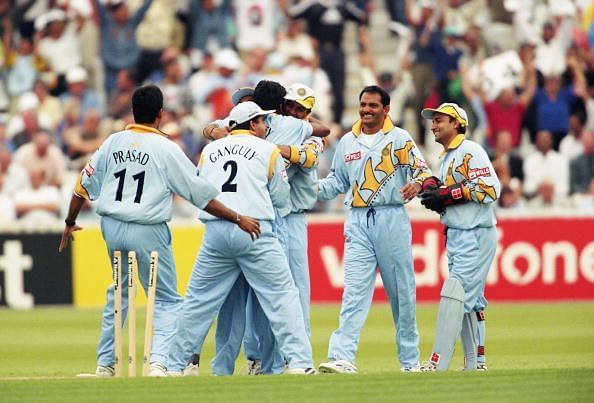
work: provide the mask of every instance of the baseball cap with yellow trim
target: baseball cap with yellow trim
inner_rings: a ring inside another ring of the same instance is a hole
[[[283,99],[291,100],[296,102],[305,108],[309,110],[313,109],[315,102],[314,90],[306,85],[299,83],[295,83],[287,88],[287,93]]]
[[[468,118],[466,112],[460,106],[455,103],[443,103],[436,109],[428,108],[422,109],[421,116],[426,119],[432,119],[435,113],[439,113],[444,114],[451,117],[455,119],[459,122],[462,127],[466,127],[468,124]]]
[[[276,112],[273,110],[263,110],[255,103],[251,101],[247,101],[239,104],[232,109],[229,114],[229,124],[232,128],[238,125],[246,122],[251,120],[256,117],[270,114]]]

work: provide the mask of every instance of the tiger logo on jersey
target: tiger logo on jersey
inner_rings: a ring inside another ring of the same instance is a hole
[[[483,179],[479,177],[487,177],[491,176],[490,167],[470,168],[470,162],[473,157],[470,153],[466,153],[464,156],[461,164],[454,168],[455,160],[452,160],[448,168],[444,183],[447,187],[457,183],[454,177],[454,172],[457,172],[465,178],[463,182],[466,187],[479,203],[482,203],[488,196],[492,200],[496,200],[496,192],[494,186],[487,185]],[[479,178],[476,183],[472,182],[478,178]]]
[[[419,169],[427,169],[426,163],[415,156],[413,150],[415,147],[413,141],[408,140],[403,147],[392,151],[393,143],[389,143],[382,149],[380,162],[374,166],[372,158],[369,156],[364,166],[364,181],[360,184],[355,180],[353,187],[353,196],[352,207],[364,207],[369,206],[384,184],[391,179],[398,168],[408,167],[412,168],[413,172]],[[361,191],[370,191],[371,193],[366,197],[362,196]],[[358,153],[360,159],[360,152],[356,152]]]

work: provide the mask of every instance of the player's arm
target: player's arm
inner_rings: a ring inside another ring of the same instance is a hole
[[[104,167],[106,155],[105,151],[111,141],[108,137],[102,147],[97,150],[91,159],[85,166],[77,178],[69,205],[68,213],[65,221],[65,225],[59,247],[60,252],[64,251],[72,239],[73,232],[83,229],[75,223],[80,211],[86,200],[96,200],[99,196],[104,176]]]
[[[204,137],[208,140],[217,140],[224,137],[228,135],[229,131],[227,127],[220,122],[223,122],[218,120],[209,124],[204,128],[202,133]]]
[[[312,131],[311,135],[317,137],[325,137],[329,135],[330,133],[330,128],[320,120],[310,116],[309,118],[309,122],[312,127]]]
[[[409,181],[400,190],[404,202],[408,201],[415,197],[422,191],[433,186],[438,187],[436,179],[432,174],[422,154],[412,139],[411,137],[408,141],[413,145],[409,151],[408,166],[409,164]]]
[[[462,164],[455,168],[460,173],[465,177],[465,181],[449,185],[442,185],[438,188],[423,192],[421,196],[422,200],[421,203],[427,208],[440,213],[444,211],[448,206],[461,204],[469,202],[474,202],[482,204],[490,204],[498,199],[500,192],[500,184],[493,167],[489,160],[485,151],[477,146],[473,148],[472,153],[466,153],[463,158]]]
[[[466,174],[466,180],[461,184],[464,200],[484,204],[490,204],[494,202],[499,198],[501,187],[500,183],[493,167],[485,151],[477,145],[472,151],[472,156],[466,154],[464,159],[469,158],[468,163],[468,171]],[[462,169],[465,169],[463,164]]]
[[[347,168],[344,161],[345,155],[343,141],[341,140],[338,146],[333,159],[330,174],[325,178],[318,181],[318,200],[329,200],[333,199],[339,195],[348,191],[350,187]]]
[[[311,137],[300,145],[279,145],[278,147],[281,153],[282,157],[294,164],[299,165],[307,169],[317,166],[319,156],[323,151],[325,147],[325,140],[317,137]]]
[[[271,155],[269,163],[268,176],[269,180],[268,184],[268,188],[273,206],[278,209],[282,210],[290,207],[290,187],[288,180],[284,162],[278,149],[275,149]]]

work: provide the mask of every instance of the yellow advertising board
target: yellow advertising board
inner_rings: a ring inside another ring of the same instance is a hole
[[[74,306],[79,307],[91,308],[101,307],[105,304],[107,287],[112,283],[112,274],[107,249],[99,228],[86,228],[82,231],[75,233],[75,240],[72,244],[73,262],[73,272]],[[183,296],[202,240],[204,227],[198,223],[194,226],[176,226],[171,229],[173,238],[172,244],[174,257],[177,269],[178,279],[178,289]],[[144,305],[146,300],[144,292],[139,291],[137,300],[140,305]]]

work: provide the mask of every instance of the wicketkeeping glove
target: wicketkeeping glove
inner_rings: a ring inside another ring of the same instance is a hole
[[[432,176],[427,178],[422,182],[421,187],[421,192],[437,189],[441,184],[440,180],[436,177]]]
[[[429,209],[440,213],[444,212],[447,206],[463,203],[466,201],[463,194],[462,184],[455,184],[450,186],[440,186],[440,187],[422,192],[420,196],[422,205]]]

